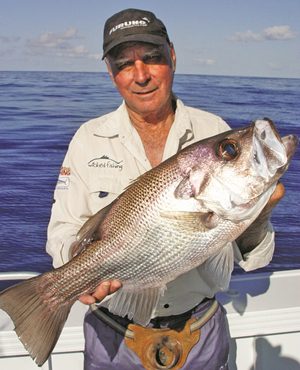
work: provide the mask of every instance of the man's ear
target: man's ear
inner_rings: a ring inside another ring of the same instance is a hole
[[[170,44],[170,54],[172,66],[173,72],[175,72],[176,68],[176,55],[173,43],[171,41]]]

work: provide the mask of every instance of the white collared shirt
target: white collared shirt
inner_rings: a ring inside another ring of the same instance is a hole
[[[112,202],[132,181],[145,172],[151,169],[150,163],[146,156],[140,137],[130,121],[124,102],[117,110],[101,117],[90,120],[81,126],[73,137],[63,163],[54,195],[55,200],[48,229],[48,238],[46,250],[53,258],[53,267],[58,267],[67,262],[70,245],[74,240],[79,229],[89,217]],[[159,303],[156,316],[163,316],[179,314],[190,309],[199,303],[204,297],[212,297],[217,292],[227,288],[233,268],[234,259],[244,270],[251,270],[267,265],[273,256],[274,246],[274,234],[271,226],[263,242],[250,253],[242,256],[235,243],[230,243],[216,256],[212,257],[201,266],[179,277],[168,285],[165,293]],[[175,154],[183,148],[195,142],[228,130],[229,126],[219,117],[210,113],[186,106],[178,99],[174,122],[168,136],[163,155],[164,160]],[[214,269],[218,269],[219,273],[215,274]]]

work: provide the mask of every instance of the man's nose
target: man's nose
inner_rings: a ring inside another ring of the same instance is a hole
[[[146,84],[150,81],[151,77],[149,70],[149,66],[142,61],[141,60],[137,60],[136,62],[135,60],[134,77],[135,81],[138,85],[143,86],[148,85]]]

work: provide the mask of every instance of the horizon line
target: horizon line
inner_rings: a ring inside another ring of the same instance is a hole
[[[196,73],[180,72],[176,72],[174,76],[179,75],[200,76],[216,77],[245,78],[251,78],[272,79],[296,79],[296,80],[300,79],[300,77],[293,77],[271,76],[266,76],[248,75],[220,74]],[[33,73],[86,73],[105,74],[109,75],[107,71],[73,71],[67,70],[69,71],[59,70],[5,70],[1,70],[0,68],[0,73],[4,72],[11,73],[28,73],[26,72]]]

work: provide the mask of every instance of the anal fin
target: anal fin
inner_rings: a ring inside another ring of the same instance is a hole
[[[162,287],[148,288],[137,290],[131,290],[122,288],[115,293],[107,303],[107,307],[112,313],[122,317],[128,316],[128,318],[133,320],[136,323],[144,326],[149,323],[158,304],[160,297],[163,296],[165,290],[165,286]]]

